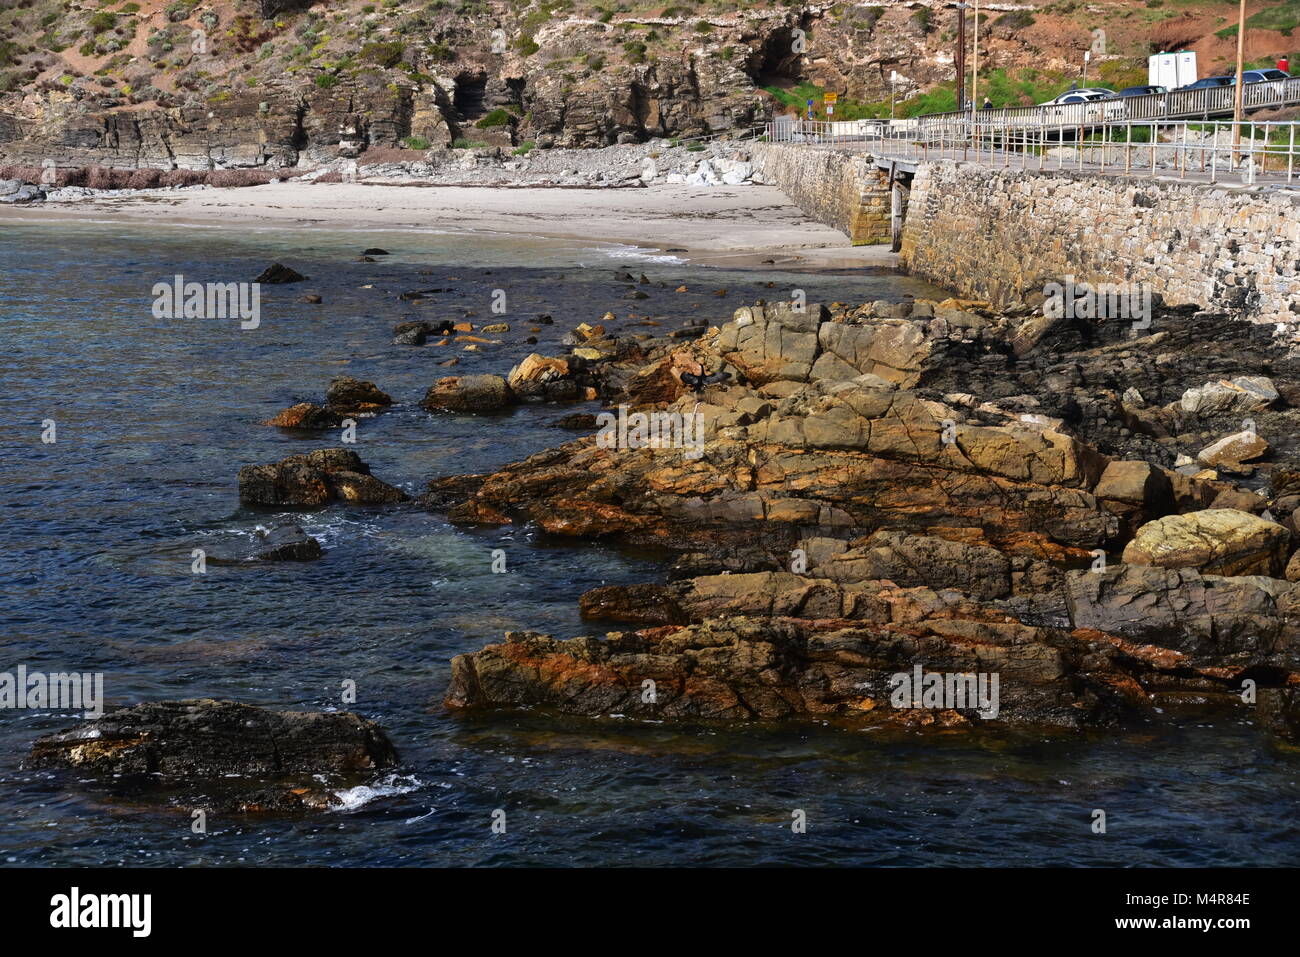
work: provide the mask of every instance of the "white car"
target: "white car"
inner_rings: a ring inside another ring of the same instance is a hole
[[[1055,98],[1039,105],[1048,108],[1047,115],[1065,122],[1097,122],[1121,120],[1125,115],[1126,111],[1124,103],[1113,90],[1102,88],[1084,88],[1067,91]],[[1075,104],[1096,104],[1081,108],[1068,108]]]
[[[1055,98],[1038,105],[1043,106],[1049,106],[1106,99],[1117,96],[1114,91],[1104,88],[1084,88],[1066,91]]]

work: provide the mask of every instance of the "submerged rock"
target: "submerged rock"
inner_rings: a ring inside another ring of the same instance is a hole
[[[238,564],[260,561],[312,561],[322,556],[323,550],[318,540],[308,534],[298,525],[286,525],[268,529],[257,529],[251,542],[229,547],[219,547],[208,551],[207,560],[214,564]]]
[[[321,449],[302,455],[290,456],[275,464],[243,466],[238,474],[240,502],[247,505],[282,506],[319,506],[338,501],[353,504],[369,505],[402,502],[408,499],[406,493],[381,481],[370,474],[370,469],[354,451],[343,449]]]

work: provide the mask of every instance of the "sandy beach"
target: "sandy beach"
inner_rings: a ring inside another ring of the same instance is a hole
[[[510,188],[297,183],[291,181],[254,187],[142,192],[118,197],[100,196],[77,201],[0,209],[0,220],[111,220],[211,226],[344,229],[374,228],[508,234],[633,244],[651,249],[672,250],[681,258],[700,263],[739,266],[757,265],[766,260],[815,268],[894,266],[897,257],[884,246],[852,247],[843,233],[811,220],[775,187],[750,185],[731,187],[654,186],[640,189]]]

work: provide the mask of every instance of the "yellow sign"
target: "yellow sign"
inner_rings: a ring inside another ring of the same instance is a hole
[[[838,95],[836,92],[826,92],[823,96],[824,103],[829,104],[833,104],[837,103]]]

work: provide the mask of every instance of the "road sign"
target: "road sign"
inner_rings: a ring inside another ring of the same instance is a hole
[[[826,108],[826,114],[829,116],[833,114],[834,110],[834,106],[829,104]]]
[[[823,96],[823,101],[827,104],[837,104],[838,94],[834,92],[826,92]]]

